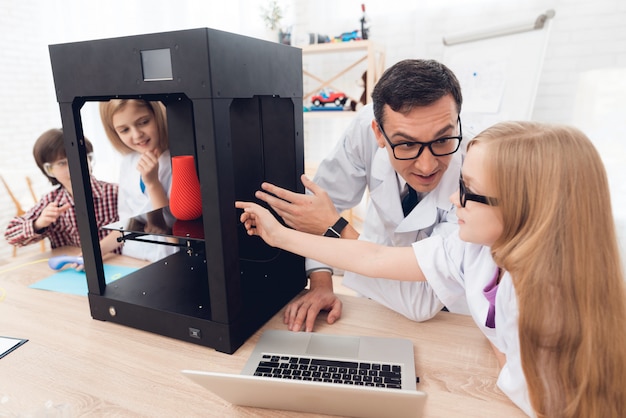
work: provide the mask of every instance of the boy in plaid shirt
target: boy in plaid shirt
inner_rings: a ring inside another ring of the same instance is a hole
[[[54,186],[59,186],[42,197],[39,203],[22,216],[17,216],[11,220],[5,231],[5,237],[10,244],[17,246],[23,246],[37,242],[47,237],[50,242],[52,248],[67,246],[81,247],[77,223],[68,163],[64,146],[63,133],[61,129],[50,129],[42,134],[35,143],[33,150],[33,155],[39,168]],[[117,241],[115,235],[110,235],[108,230],[103,230],[102,226],[118,221],[118,185],[100,181],[91,175],[91,186],[93,194],[95,212],[102,255],[112,252],[120,253],[120,245]],[[92,159],[93,147],[90,141],[85,138],[89,161]]]

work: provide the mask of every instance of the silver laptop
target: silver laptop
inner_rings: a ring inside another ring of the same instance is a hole
[[[416,390],[416,377],[412,342],[406,339],[378,337],[332,335],[274,330],[267,330],[262,335],[240,374],[227,374],[203,371],[183,370],[184,375],[230,403],[237,405],[356,417],[421,417],[426,399],[426,393]]]

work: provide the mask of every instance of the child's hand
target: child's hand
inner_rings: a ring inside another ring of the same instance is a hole
[[[158,172],[159,164],[158,160],[159,158],[159,152],[156,150],[152,151],[149,151],[142,154],[139,160],[137,165],[137,169],[141,174],[142,179],[147,188],[158,183],[159,184]]]
[[[277,246],[279,232],[284,228],[268,210],[255,203],[238,201],[234,203],[236,207],[244,210],[240,218],[240,220],[244,225],[249,235],[256,235],[260,237],[268,244],[272,246]]]
[[[71,207],[70,203],[66,203],[60,207],[56,202],[51,202],[45,207],[39,217],[34,221],[34,227],[36,231],[40,231],[46,228],[51,224],[57,220],[60,215],[70,209]]]

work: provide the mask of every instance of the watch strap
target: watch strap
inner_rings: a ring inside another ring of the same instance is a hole
[[[347,226],[348,222],[345,218],[341,217],[340,217],[334,225],[330,226],[324,234],[327,237],[340,238],[342,230]]]

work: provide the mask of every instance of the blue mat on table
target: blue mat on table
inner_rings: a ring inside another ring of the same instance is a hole
[[[85,271],[77,271],[74,269],[69,268],[60,271],[29,286],[30,287],[36,289],[46,290],[85,296],[88,294],[88,289],[86,275]],[[108,284],[137,270],[137,268],[110,265],[104,264],[105,282]]]

